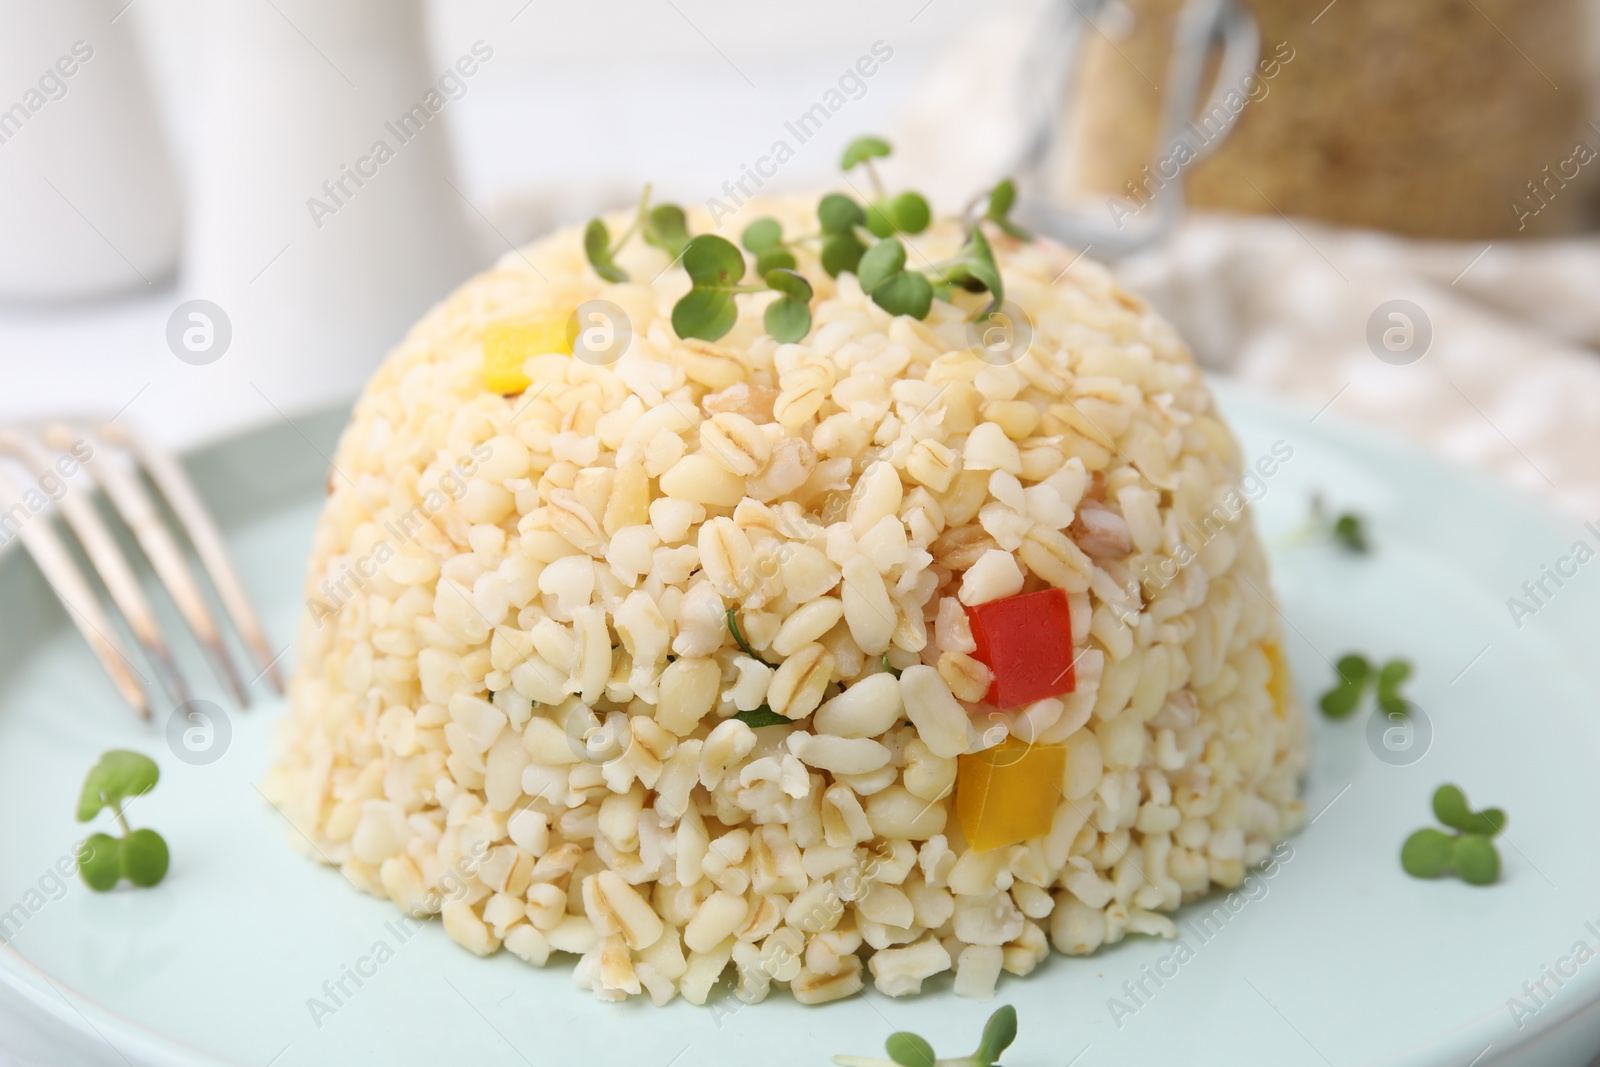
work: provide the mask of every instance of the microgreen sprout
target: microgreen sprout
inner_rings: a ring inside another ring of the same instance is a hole
[[[784,240],[781,223],[769,217],[756,220],[747,226],[741,237],[741,245],[756,257],[756,271],[763,276],[775,269],[793,270],[797,265],[797,259]]]
[[[1407,714],[1410,704],[1399,689],[1412,673],[1412,665],[1404,659],[1391,659],[1375,670],[1367,658],[1356,652],[1340,657],[1335,666],[1338,681],[1320,697],[1320,708],[1329,718],[1343,718],[1355,711],[1368,689],[1376,688],[1378,706],[1390,716]]]
[[[881,666],[883,671],[892,675],[898,679],[902,673],[901,669],[895,667],[891,662],[886,651],[881,657]]]
[[[655,229],[654,215],[649,206],[651,188],[648,182],[643,188],[635,217],[627,230],[613,242],[607,225],[600,219],[591,219],[582,235],[585,254],[591,266],[602,279],[615,283],[629,281],[628,274],[614,263],[615,256],[636,231],[645,230],[646,240],[653,244],[662,239],[659,231]],[[680,224],[683,216],[681,210],[663,204],[669,210],[661,216],[662,221],[670,223],[671,212],[675,210]]]
[[[832,1061],[841,1067],[949,1067],[994,1067],[1005,1050],[1014,1042],[1017,1032],[1017,1015],[1014,1007],[1007,1005],[995,1010],[986,1024],[977,1050],[967,1056],[952,1058],[936,1058],[931,1044],[919,1035],[904,1031],[893,1033],[885,1042],[888,1059],[845,1055],[836,1055]]]
[[[1445,825],[1464,832],[1492,837],[1498,835],[1504,828],[1508,819],[1502,809],[1492,808],[1479,812],[1473,811],[1459,787],[1448,783],[1437,788],[1433,800],[1433,808],[1436,818]]]
[[[867,246],[857,234],[857,228],[865,225],[866,219],[865,213],[857,202],[842,194],[832,193],[823,197],[819,203],[817,213],[823,240],[820,256],[822,267],[831,277],[837,277],[841,272],[855,272]]]
[[[887,238],[897,233],[914,235],[923,232],[931,222],[931,210],[925,198],[910,190],[890,197],[873,162],[875,158],[884,158],[893,153],[890,145],[883,139],[873,136],[864,136],[856,139],[847,146],[841,160],[841,169],[847,172],[859,165],[865,168],[876,198],[865,210],[865,224],[871,233],[880,238]]]
[[[601,278],[609,282],[626,282],[629,276],[614,263],[613,258],[621,243],[613,244],[608,227],[602,219],[594,218],[587,224],[583,237],[584,250],[590,265]]]
[[[776,294],[763,310],[765,332],[781,343],[801,342],[812,329],[814,286],[799,270],[801,248],[815,248],[823,270],[831,277],[853,272],[874,303],[892,314],[926,319],[934,299],[949,301],[957,290],[989,293],[990,301],[972,316],[977,320],[997,312],[1003,299],[1003,282],[983,225],[1024,241],[1032,236],[1009,219],[1017,187],[1007,178],[972,202],[985,205],[981,217],[969,210],[964,220],[966,240],[952,259],[909,270],[903,237],[924,233],[934,220],[928,200],[916,191],[889,192],[873,161],[891,156],[892,147],[882,137],[864,136],[850,143],[840,162],[845,171],[863,167],[873,190],[867,205],[844,193],[828,193],[819,203],[817,233],[787,236],[779,219],[756,218],[742,231],[738,245],[714,234],[691,235],[683,209],[674,204],[650,204],[650,186],[645,186],[631,224],[615,239],[603,219],[591,219],[582,235],[585,255],[598,276],[614,284],[630,280],[615,258],[634,234],[680,261],[692,285],[672,310],[672,324],[679,337],[715,341],[726,335],[738,321],[737,296],[756,293]],[[754,259],[754,279],[747,282],[747,254]]]
[[[1370,544],[1367,538],[1363,518],[1356,512],[1348,511],[1340,514],[1334,519],[1331,528],[1331,534],[1334,540],[1352,554],[1367,554],[1370,550]]]
[[[892,314],[909,316],[920,319],[927,315],[934,295],[933,286],[926,276],[918,272],[905,270],[906,249],[898,238],[888,237],[875,244],[861,256],[857,269],[857,276],[863,290],[868,293],[874,302]]]
[[[746,260],[735,245],[723,238],[707,234],[692,238],[683,250],[681,261],[691,280],[691,291],[676,303],[672,312],[672,324],[679,337],[715,340],[725,335],[737,321],[736,293],[741,291],[738,284],[746,273]]]
[[[781,295],[768,307],[764,320],[768,333],[780,342],[799,342],[811,328],[812,319],[809,304],[813,292],[807,279],[792,270],[780,267],[766,271],[761,285],[740,284],[746,273],[746,262],[740,249],[725,239],[710,233],[690,238],[682,253],[682,264],[691,279],[691,290],[673,307],[672,324],[679,337],[715,341],[731,330],[738,318],[736,295],[771,290]]]
[[[779,267],[766,271],[764,279],[768,288],[780,294],[780,298],[769,304],[764,313],[764,323],[767,333],[780,342],[798,342],[810,331],[812,319],[809,303],[813,293],[810,283],[800,274],[789,268]]]
[[[1320,492],[1312,494],[1309,521],[1303,537],[1331,540],[1350,554],[1363,555],[1371,553],[1372,546],[1367,533],[1366,520],[1359,512],[1348,510],[1335,514],[1331,513],[1322,495]]]
[[[780,725],[794,725],[793,721],[779,713],[775,712],[765,703],[749,711],[737,712],[733,717],[753,728],[759,728]]]
[[[991,303],[976,317],[986,317],[998,309],[1004,298],[1002,277],[993,257],[992,248],[980,229],[975,227],[955,260],[942,271],[943,277],[949,282],[974,292],[987,291],[991,296]]]
[[[1500,858],[1492,838],[1502,832],[1508,819],[1503,810],[1496,808],[1473,811],[1460,787],[1447,783],[1435,790],[1432,802],[1433,812],[1442,824],[1458,832],[1453,834],[1434,828],[1419,829],[1407,838],[1401,849],[1401,864],[1406,873],[1418,878],[1436,878],[1451,872],[1471,885],[1489,885],[1499,878]]]
[[[767,662],[754,650],[742,632],[737,617],[737,609],[729,608],[726,614],[727,624],[731,634],[739,647],[746,655],[770,668],[776,665]]]
[[[159,883],[167,873],[170,857],[165,840],[153,830],[130,828],[124,813],[124,802],[148,793],[159,781],[159,769],[153,761],[139,753],[123,750],[105,752],[86,776],[76,813],[78,822],[88,822],[109,806],[123,835],[120,839],[101,833],[92,834],[80,845],[77,858],[81,877],[91,889],[102,892],[110,890],[124,877],[137,886],[148,887]]]
[[[681,208],[672,204],[661,204],[651,209],[643,217],[641,224],[642,237],[647,244],[661,249],[674,258],[678,256],[690,239],[685,214]]]
[[[1342,718],[1353,712],[1358,705],[1369,681],[1372,671],[1371,665],[1363,655],[1352,653],[1340,658],[1335,666],[1338,680],[1321,698],[1320,705],[1325,715],[1334,718]]]
[[[987,195],[987,203],[984,218],[993,223],[1006,234],[1023,241],[1032,241],[1032,233],[1010,220],[1010,212],[1016,201],[1016,188],[1013,179],[1007,178],[999,182]]]

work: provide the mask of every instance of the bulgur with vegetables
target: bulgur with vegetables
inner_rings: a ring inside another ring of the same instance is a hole
[[[1240,478],[1240,454],[1188,351],[1169,327],[1095,264],[1010,225],[1006,182],[958,218],[933,218],[921,197],[880,188],[869,205],[840,194],[752,202],[723,239],[704,212],[654,204],[540,241],[470,282],[429,313],[387,360],[355,408],[313,550],[289,716],[265,791],[297,827],[291,840],[408,912],[440,915],[448,935],[480,956],[505,948],[535,966],[570,953],[577,983],[604,1000],[705,1001],[726,971],[752,1003],[779,987],[810,1005],[875,988],[901,997],[948,973],[960,996],[992,997],[1002,974],[1027,976],[1051,951],[1081,956],[1131,934],[1174,936],[1168,911],[1243,876],[1301,823],[1307,723],[1289,683],[1264,555],[1248,513],[1199,544],[1184,542]],[[603,299],[627,316],[632,342],[609,364],[572,356],[574,308]],[[1003,299],[1031,319],[1032,341],[1009,352],[973,342],[974,329]],[[340,607],[320,599],[364,557],[378,562]],[[445,484],[465,455],[477,460],[463,487]],[[888,146],[851,146],[865,170]]]

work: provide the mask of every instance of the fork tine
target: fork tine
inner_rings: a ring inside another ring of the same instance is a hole
[[[130,629],[154,665],[163,687],[176,707],[189,701],[189,693],[156,622],[151,606],[126,557],[116,543],[100,514],[84,494],[68,491],[55,502],[97,571]],[[4,431],[0,436],[0,449],[19,458],[37,478],[53,473],[53,457],[35,439]]]
[[[144,552],[219,676],[241,706],[249,706],[249,695],[228,657],[219,631],[205,602],[203,594],[172,533],[161,520],[149,495],[134,475],[106,457],[103,448],[96,448],[94,456],[82,466],[105,491],[126,524],[134,533]],[[52,444],[71,431],[63,427],[52,427],[47,435]],[[89,440],[96,441],[94,435],[86,434]]]
[[[39,522],[26,521],[18,529],[18,535],[82,635],[100,660],[116,688],[142,718],[148,720],[151,712],[147,694],[127,656],[113,636],[113,628],[98,599],[47,518]],[[0,469],[0,504],[7,513],[21,502],[22,494],[8,475]]]
[[[214,521],[184,470],[161,450],[151,447],[139,433],[108,423],[102,430],[103,435],[128,449],[168,503],[195,549],[230,619],[252,654],[260,673],[277,693],[284,693],[284,686],[266,636]]]

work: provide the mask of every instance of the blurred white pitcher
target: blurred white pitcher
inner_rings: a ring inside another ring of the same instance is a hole
[[[180,200],[173,171],[129,19],[119,17],[124,0],[0,0],[0,251],[0,299],[21,300],[80,297],[154,285],[173,273],[180,246]]]
[[[277,0],[205,5],[206,105],[192,154],[192,216],[184,276],[185,297],[211,302],[226,317],[231,347],[218,370],[235,375],[283,411],[351,396],[412,322],[463,278],[473,264],[470,237],[450,164],[445,114],[493,58],[493,47],[483,43],[457,55],[428,58],[420,0]]]

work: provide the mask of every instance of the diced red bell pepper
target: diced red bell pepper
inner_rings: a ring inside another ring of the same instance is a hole
[[[990,669],[993,678],[987,696],[988,702],[1000,708],[1016,707],[1075,691],[1074,650],[1068,597],[1062,589],[1053,589],[1013,596],[965,608],[976,645],[975,657]]]

